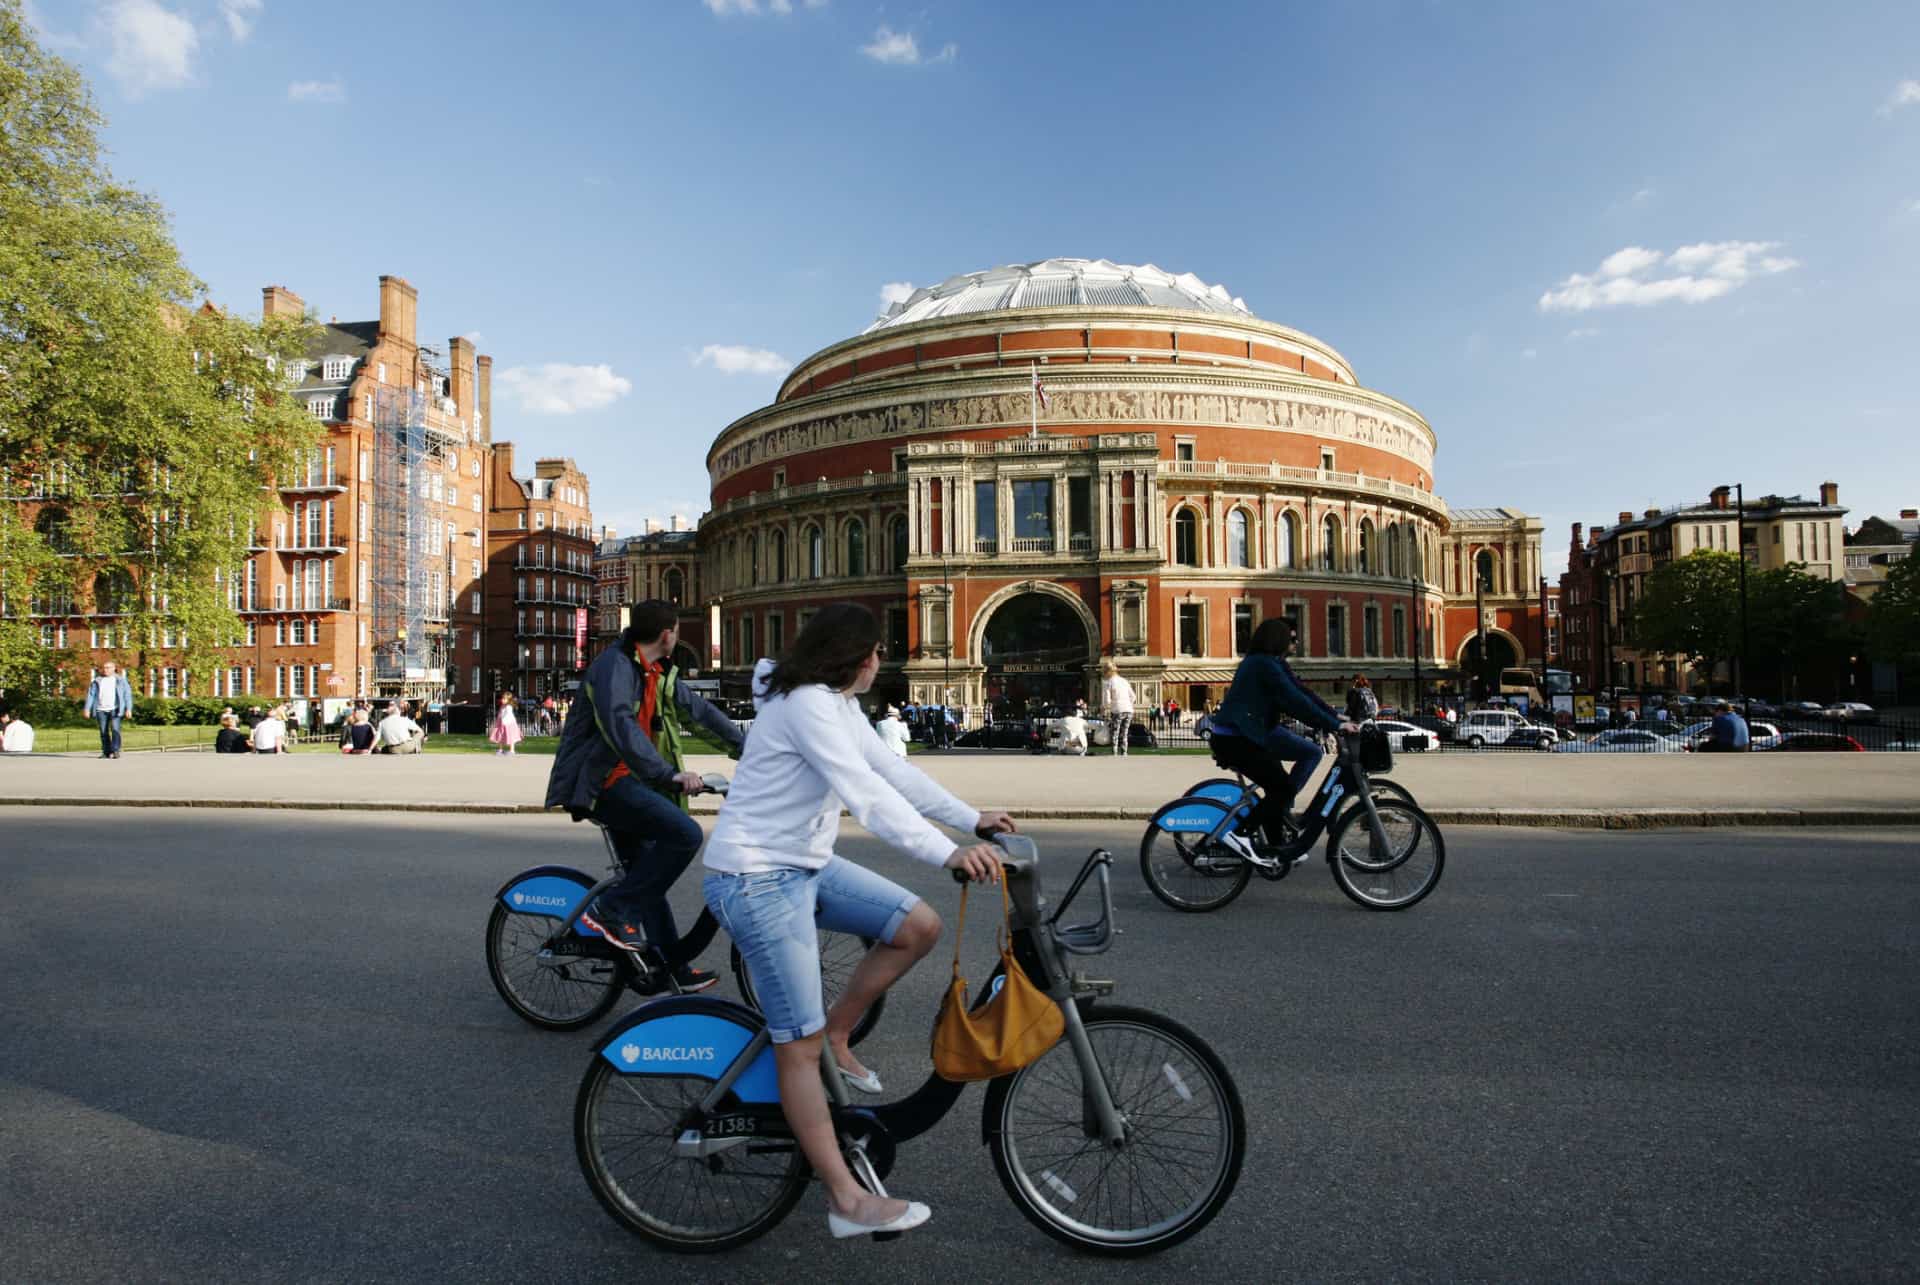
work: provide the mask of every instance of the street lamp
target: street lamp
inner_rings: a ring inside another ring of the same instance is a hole
[[[1412,616],[1412,634],[1414,698],[1413,704],[1415,713],[1422,709],[1422,684],[1421,661],[1422,644],[1421,629],[1422,609],[1420,599],[1420,579],[1417,574],[1410,577],[1410,609]]]
[[[1741,644],[1735,666],[1736,694],[1743,696],[1743,717],[1751,717],[1750,696],[1747,692],[1744,674],[1744,664],[1749,650],[1748,612],[1744,534],[1744,505],[1743,484],[1736,483],[1732,485],[1736,495],[1736,550],[1738,558],[1739,594],[1741,625]]]

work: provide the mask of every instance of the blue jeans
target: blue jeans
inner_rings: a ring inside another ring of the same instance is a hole
[[[122,713],[99,711],[95,716],[100,732],[102,755],[120,753],[122,740],[121,733]]]
[[[1216,763],[1242,774],[1260,786],[1264,797],[1248,816],[1245,826],[1265,833],[1270,843],[1279,843],[1281,836],[1278,822],[1317,769],[1324,754],[1318,743],[1283,728],[1274,728],[1263,745],[1240,735],[1214,735],[1211,746]],[[1286,769],[1282,760],[1294,760],[1291,770]]]
[[[709,873],[703,887],[708,906],[741,952],[773,1042],[786,1043],[816,1034],[826,1025],[818,936],[819,929],[843,932],[891,944],[900,926],[919,900],[915,894],[871,871],[835,855],[822,868],[782,867],[743,874]]]
[[[630,776],[625,776],[602,791],[593,809],[593,817],[607,826],[626,874],[599,898],[608,915],[629,914],[639,922],[653,948],[665,952],[679,941],[675,920],[665,895],[702,847],[703,831],[677,803]]]

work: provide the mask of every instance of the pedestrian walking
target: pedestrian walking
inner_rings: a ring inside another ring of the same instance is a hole
[[[1109,659],[1103,666],[1102,705],[1110,730],[1112,753],[1118,756],[1126,756],[1129,749],[1129,738],[1134,706],[1131,684],[1119,675],[1115,663]]]
[[[109,660],[102,663],[101,672],[89,685],[85,701],[85,713],[96,720],[100,734],[102,758],[118,759],[121,755],[122,736],[121,721],[131,715],[133,698],[130,686],[125,676],[119,673],[116,663]]]
[[[875,727],[882,740],[893,753],[902,758],[908,757],[908,731],[900,716],[900,711],[892,705],[887,705],[883,717]]]
[[[1346,695],[1346,711],[1349,722],[1359,724],[1378,715],[1378,702],[1367,678],[1362,672],[1354,675]]]
[[[495,720],[489,734],[489,739],[496,747],[496,755],[514,756],[516,746],[523,737],[514,708],[514,698],[511,692],[502,692],[498,700]]]

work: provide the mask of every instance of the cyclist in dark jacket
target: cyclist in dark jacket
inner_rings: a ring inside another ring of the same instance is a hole
[[[1281,846],[1293,798],[1311,778],[1323,755],[1320,745],[1279,724],[1282,713],[1325,733],[1352,727],[1335,710],[1305,687],[1284,659],[1294,644],[1293,626],[1284,617],[1265,620],[1253,633],[1248,655],[1242,660],[1225,700],[1213,717],[1212,753],[1216,762],[1255,781],[1263,790],[1263,798],[1230,839],[1245,841],[1251,836],[1264,836],[1268,845]],[[1290,773],[1284,761],[1294,761]]]
[[[663,953],[679,942],[676,924],[665,894],[697,854],[705,836],[685,810],[684,798],[705,788],[698,774],[684,770],[678,753],[681,718],[704,726],[737,752],[745,738],[738,726],[678,680],[670,659],[678,640],[678,608],[670,602],[649,599],[634,606],[619,643],[603,652],[585,671],[576,706],[565,723],[549,779],[545,806],[567,808],[577,822],[590,816],[607,827],[626,872],[625,878],[602,894],[582,917],[582,923],[636,955],[644,942]],[[683,991],[706,989],[718,980],[711,972],[684,966],[676,979]]]

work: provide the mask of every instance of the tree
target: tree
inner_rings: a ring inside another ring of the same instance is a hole
[[[1711,679],[1714,666],[1738,651],[1740,622],[1738,588],[1739,567],[1735,555],[1729,552],[1702,550],[1663,565],[1648,574],[1644,593],[1632,611],[1633,642],[1640,650],[1678,655],[1690,661]]]
[[[1808,574],[1800,563],[1752,574],[1749,578],[1749,616],[1752,653],[1746,668],[1749,693],[1769,691],[1784,699],[1799,691],[1802,679],[1816,677],[1815,689],[1825,695],[1834,677],[1845,671],[1849,655],[1858,653],[1858,639],[1846,619],[1845,584]]]
[[[278,361],[302,353],[311,323],[278,319],[254,324],[196,304],[204,289],[182,263],[159,203],[114,181],[101,160],[97,135],[102,119],[76,69],[41,50],[23,21],[19,0],[0,0],[0,498],[0,660],[0,690],[50,683],[58,659],[28,615],[116,612],[93,623],[110,633],[117,657],[136,670],[153,662],[205,673],[241,630],[229,593],[257,518],[275,501],[268,485],[320,431],[278,388]]]
[[[1903,559],[1891,565],[1868,607],[1866,637],[1869,653],[1876,659],[1904,667],[1920,665],[1920,544],[1915,544]]]

